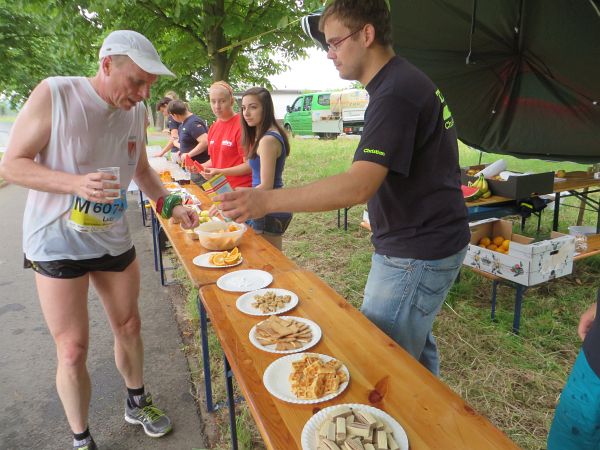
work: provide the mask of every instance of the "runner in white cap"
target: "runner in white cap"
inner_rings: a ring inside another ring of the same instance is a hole
[[[172,430],[171,420],[152,403],[151,395],[145,391],[143,379],[143,353],[138,306],[140,271],[124,212],[127,207],[126,188],[133,179],[146,195],[155,201],[164,216],[176,216],[186,229],[195,227],[198,222],[196,214],[180,205],[176,198],[171,197],[149,165],[145,150],[146,110],[143,103],[158,75],[173,75],[162,63],[156,50],[147,38],[135,31],[121,30],[109,34],[101,47],[99,69],[94,77],[53,77],[43,80],[34,90],[15,121],[5,154],[0,165],[0,177],[30,189],[24,216],[24,241],[25,267],[33,268],[43,314],[56,346],[58,363],[56,381],[58,393],[74,436],[74,449],[97,449],[88,429],[88,413],[91,394],[90,378],[86,366],[89,330],[87,305],[89,283],[93,285],[102,302],[114,335],[115,362],[128,391],[125,407],[125,421],[142,425],[147,435],[158,437]],[[97,170],[106,167],[119,169],[119,180]],[[120,197],[110,200],[109,188],[120,190]]]

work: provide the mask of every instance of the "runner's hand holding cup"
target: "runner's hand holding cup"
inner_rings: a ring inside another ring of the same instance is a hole
[[[101,190],[94,190],[94,200],[96,201],[107,200],[112,201],[120,198],[120,167],[105,167],[97,169],[97,172],[102,173],[102,184],[103,186]]]

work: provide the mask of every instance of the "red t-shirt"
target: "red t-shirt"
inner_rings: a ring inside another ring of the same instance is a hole
[[[218,120],[212,124],[208,132],[208,152],[213,168],[229,168],[243,163],[245,152],[241,142],[241,127],[239,114],[235,114],[233,117],[226,121]],[[252,172],[239,176],[226,176],[232,188],[241,187],[252,187]]]

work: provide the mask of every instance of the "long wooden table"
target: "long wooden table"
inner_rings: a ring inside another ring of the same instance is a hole
[[[210,252],[201,246],[198,240],[194,240],[178,225],[171,225],[167,219],[155,214],[156,219],[172,244],[173,248],[192,283],[199,288],[205,285],[214,283],[224,274],[232,271],[244,269],[258,269],[267,271],[275,274],[281,271],[298,270],[298,266],[284,255],[261,236],[256,234],[249,226],[238,246],[244,261],[239,265],[232,268],[207,268],[196,266],[192,261],[196,256]],[[188,191],[197,197],[202,202],[201,207],[205,211],[213,204],[205,192],[194,184],[184,185]],[[155,212],[155,205],[151,203],[153,209]]]
[[[265,318],[246,315],[236,308],[235,301],[240,294],[225,292],[214,285],[203,286],[201,295],[228,360],[269,450],[300,449],[302,429],[311,416],[324,407],[344,403],[358,403],[370,405],[384,410],[396,419],[406,431],[411,450],[432,449],[459,450],[476,449],[514,449],[519,448],[486,419],[478,414],[446,385],[428,371],[316,275],[308,271],[296,270],[277,274],[271,287],[290,289],[300,297],[299,306],[285,314],[309,318],[321,327],[323,335],[319,343],[308,351],[325,354],[337,358],[346,365],[350,373],[350,385],[340,396],[323,403],[306,405],[287,403],[272,396],[263,385],[262,376],[267,366],[282,355],[269,353],[254,347],[248,338],[250,328]]]
[[[313,273],[302,270],[269,243],[251,230],[247,231],[239,246],[245,262],[231,269],[207,269],[194,266],[192,258],[206,252],[197,241],[191,240],[181,228],[157,216],[152,219],[166,234],[192,283],[199,288],[200,323],[208,410],[213,411],[206,327],[208,315],[225,353],[226,374],[233,372],[268,448],[275,450],[299,450],[302,429],[311,416],[323,407],[341,403],[365,403],[384,410],[399,421],[407,433],[411,449],[514,449],[519,448],[486,419],[477,413],[447,386],[429,372],[343,298]],[[248,332],[261,318],[243,314],[235,307],[235,301],[240,294],[221,291],[214,282],[224,273],[249,268],[265,270],[273,274],[274,280],[270,287],[281,287],[294,291],[300,298],[300,304],[287,314],[310,318],[322,328],[323,336],[319,343],[309,350],[330,355],[342,361],[350,371],[350,382],[346,391],[331,401],[312,405],[288,404],[271,396],[262,383],[262,376],[267,366],[280,356],[257,349],[249,341]],[[227,384],[232,434],[235,440],[235,408],[230,379]],[[211,203],[202,190],[193,185],[184,186],[202,201],[202,208],[207,209]],[[237,443],[232,441],[232,448],[237,448]]]

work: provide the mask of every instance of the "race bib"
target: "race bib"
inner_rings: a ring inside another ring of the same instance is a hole
[[[114,200],[113,203],[99,203],[84,199],[78,196],[74,197],[69,216],[68,224],[72,228],[80,232],[103,232],[108,230],[122,218],[127,208],[127,202],[125,190],[121,189],[119,198]]]

